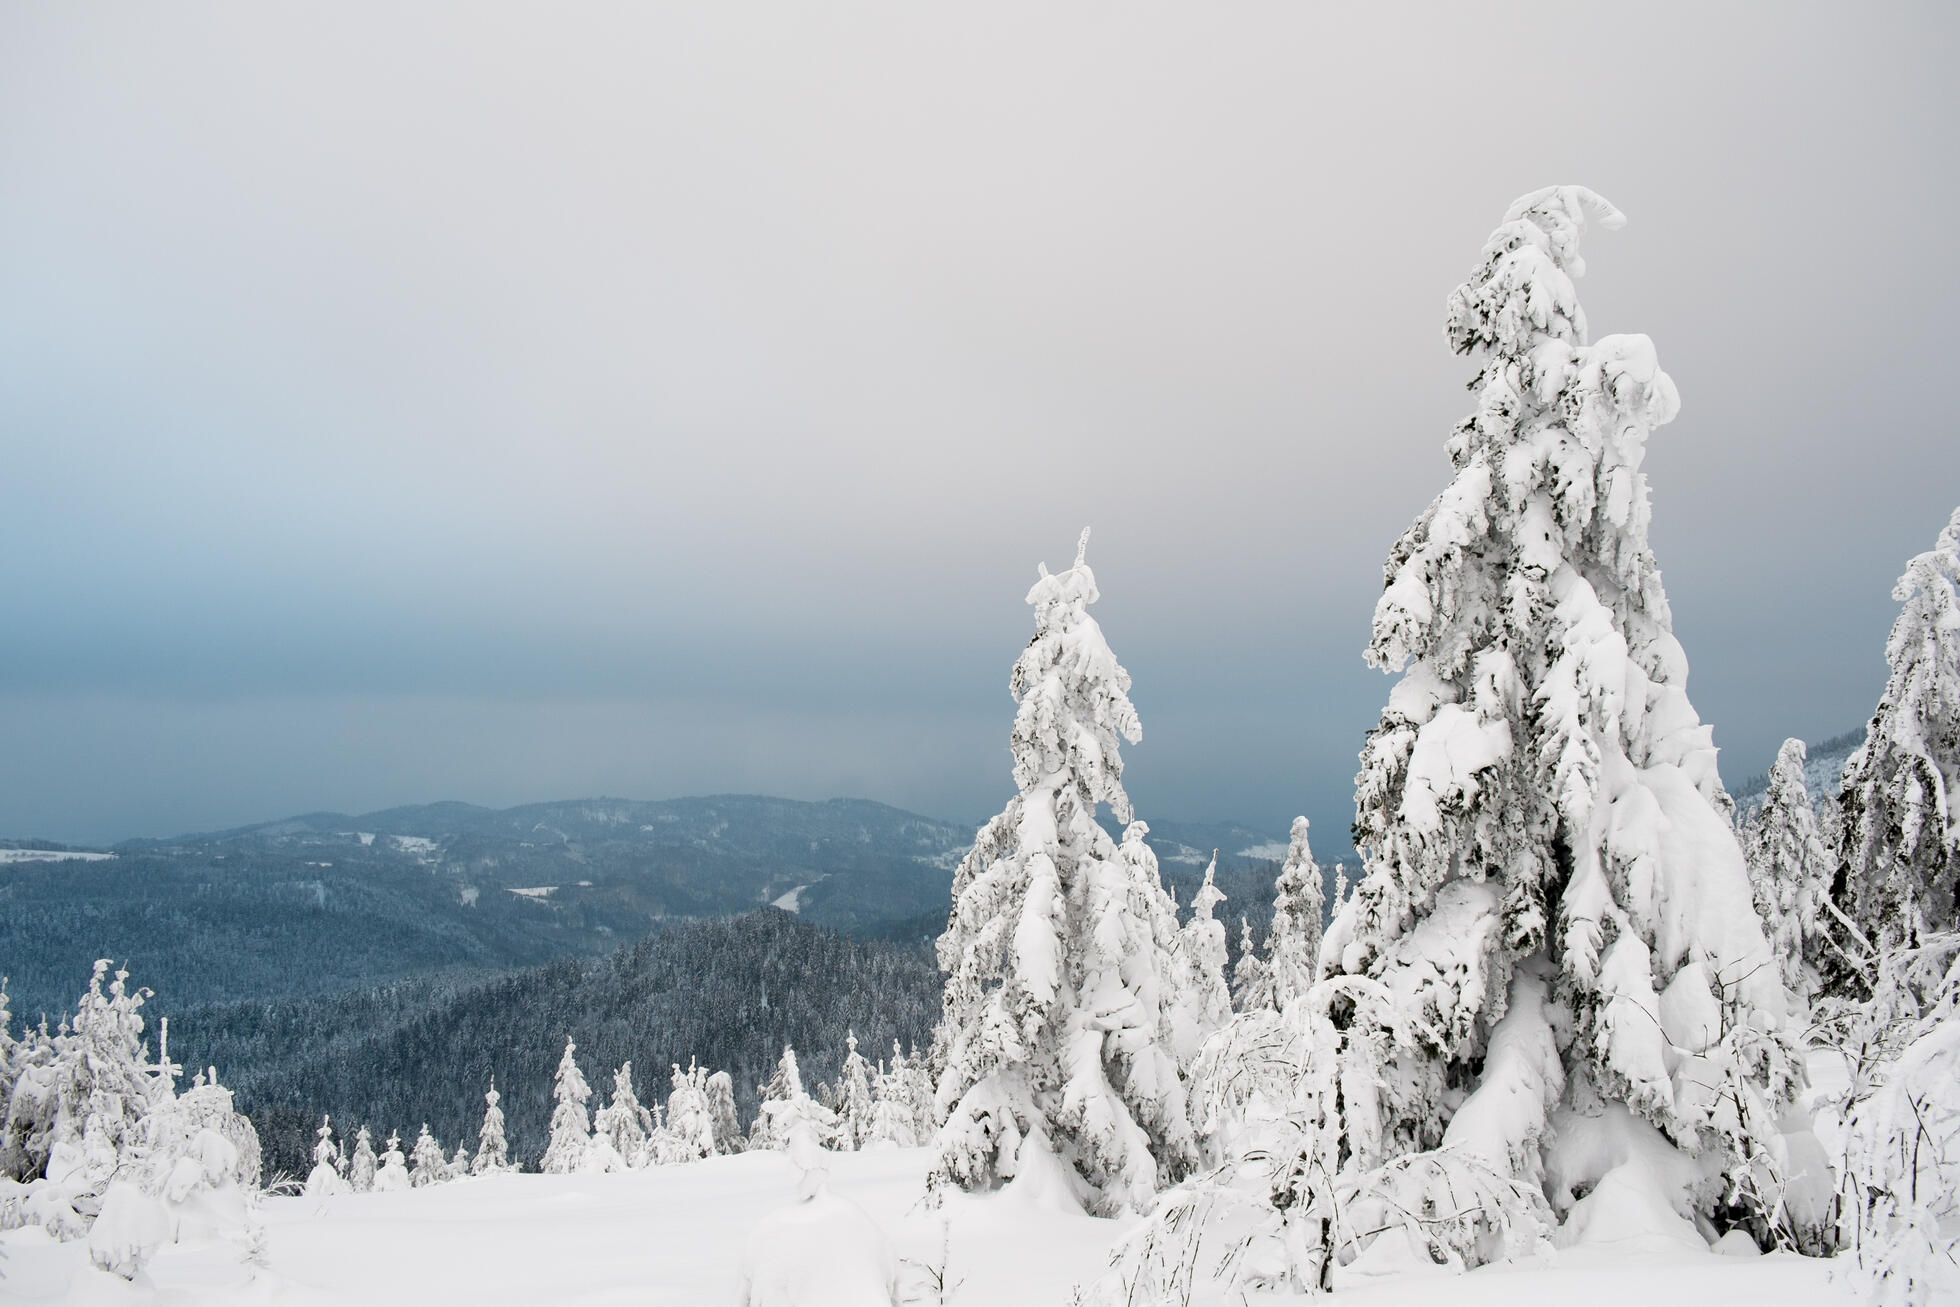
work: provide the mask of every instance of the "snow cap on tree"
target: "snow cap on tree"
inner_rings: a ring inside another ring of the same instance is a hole
[[[1177,1048],[1173,1017],[1183,997],[1177,980],[1175,919],[1139,825],[1119,850],[1095,818],[1100,804],[1128,824],[1134,814],[1122,784],[1121,744],[1142,738],[1128,693],[1130,681],[1088,610],[1099,594],[1087,562],[1085,530],[1072,568],[1054,575],[1042,566],[1026,600],[1034,609],[1036,634],[1015,663],[1009,686],[1018,708],[1010,739],[1017,796],[984,827],[955,875],[953,908],[937,954],[948,979],[933,1054],[942,1113],[932,1184],[988,1191],[1050,1152],[1080,1200],[1099,1213],[1145,1206],[1160,1185],[1179,1179],[1195,1160],[1181,1081],[1189,1051]]]
[[[1960,760],[1960,508],[1956,510],[1932,549],[1911,559],[1892,594],[1902,607],[1885,647],[1891,674],[1862,746],[1846,761],[1841,790],[1843,853],[1833,897],[1876,948],[1915,946],[1928,934],[1960,930]]]

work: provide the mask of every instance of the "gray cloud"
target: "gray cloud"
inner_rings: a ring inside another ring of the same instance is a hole
[[[1956,21],[1945,8],[1346,9],[775,6],[110,10],[79,5],[0,16],[0,600],[0,730],[10,740],[0,830],[95,838],[246,820],[284,810],[453,797],[496,802],[578,791],[860,793],[954,816],[983,816],[1005,790],[1006,670],[1026,633],[1025,584],[1091,521],[1106,629],[1134,675],[1147,733],[1130,769],[1145,814],[1344,824],[1355,751],[1387,688],[1359,662],[1383,553],[1449,472],[1442,450],[1470,370],[1441,344],[1440,306],[1512,195],[1548,181],[1585,181],[1632,215],[1625,232],[1592,234],[1584,293],[1596,330],[1651,333],[1685,403],[1653,443],[1654,533],[1702,709],[1737,776],[1763,766],[1784,734],[1828,735],[1862,720],[1880,686],[1890,581],[1960,499],[1960,456],[1943,390],[1960,99],[1952,84]]]

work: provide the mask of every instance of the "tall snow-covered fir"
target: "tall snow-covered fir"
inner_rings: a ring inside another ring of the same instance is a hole
[[[1447,443],[1456,475],[1390,551],[1367,661],[1400,677],[1361,757],[1355,832],[1366,859],[1364,880],[1328,935],[1326,969],[1379,979],[1394,999],[1393,1046],[1374,1105],[1347,1104],[1351,1135],[1391,1157],[1446,1144],[1547,1190],[1569,1225],[1597,1178],[1553,1141],[1641,1135],[1679,1159],[1685,1178],[1667,1190],[1681,1218],[1765,1220],[1756,1165],[1781,1150],[1779,1123],[1801,1080],[1800,1062],[1716,764],[1716,749],[1685,694],[1686,665],[1648,539],[1649,491],[1640,467],[1649,433],[1675,416],[1679,399],[1647,336],[1615,334],[1591,343],[1572,279],[1584,271],[1577,246],[1589,214],[1617,229],[1623,216],[1591,191],[1564,185],[1521,197],[1488,241],[1476,273],[1449,298],[1448,339],[1457,352],[1482,354],[1475,409]]]
[[[1121,745],[1142,738],[1129,680],[1088,610],[1099,594],[1086,558],[1086,530],[1072,568],[1053,575],[1043,566],[1026,600],[1035,609],[1035,635],[1014,666],[1009,688],[1019,706],[1010,739],[1017,795],[983,829],[955,876],[953,910],[937,951],[947,978],[942,1019],[932,1053],[944,1123],[939,1132],[933,1183],[987,1191],[1010,1179],[1030,1160],[1029,1149],[1053,1152],[1090,1210],[1107,1213],[1144,1206],[1160,1186],[1180,1178],[1196,1160],[1181,1078],[1195,1047],[1180,1053],[1172,1026],[1179,995],[1176,919],[1138,822],[1120,848],[1095,820],[1099,804],[1127,823],[1134,813],[1122,785]]]
[[[1786,739],[1772,768],[1763,806],[1745,828],[1745,853],[1756,905],[1788,991],[1806,1005],[1817,993],[1819,978],[1844,949],[1833,941],[1827,899],[1836,863],[1825,843],[1803,779],[1807,752],[1801,739]]]
[[[1892,593],[1902,608],[1885,647],[1891,674],[1862,746],[1846,761],[1842,784],[1843,856],[1833,896],[1876,948],[1916,944],[1927,934],[1960,929],[1956,900],[1960,888],[1960,756],[1960,509],[1956,509],[1932,550],[1912,558]]]
[[[575,1061],[575,1043],[568,1037],[563,1055],[555,1075],[553,1094],[555,1104],[547,1149],[540,1163],[540,1171],[560,1174],[578,1171],[584,1166],[591,1141],[587,1104],[592,1092]]]
[[[1268,940],[1268,959],[1274,1007],[1281,1009],[1312,986],[1317,974],[1323,930],[1324,889],[1321,872],[1311,853],[1308,818],[1300,815],[1292,822],[1288,852],[1275,886],[1274,917]]]

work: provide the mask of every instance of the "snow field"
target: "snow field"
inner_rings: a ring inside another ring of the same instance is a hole
[[[786,1154],[768,1151],[605,1175],[505,1174],[401,1192],[265,1199],[265,1267],[239,1267],[228,1250],[190,1244],[164,1248],[134,1285],[89,1266],[85,1240],[59,1244],[32,1226],[0,1235],[0,1304],[156,1304],[160,1307],[382,1307],[464,1302],[489,1307],[735,1305],[745,1247],[758,1224],[796,1201],[796,1172]],[[828,1156],[830,1190],[862,1208],[895,1244],[907,1301],[939,1307],[920,1270],[948,1249],[945,1307],[1066,1307],[1073,1289],[1104,1273],[1109,1249],[1131,1223],[1087,1217],[1042,1194],[1007,1190],[985,1199],[951,1195],[939,1213],[921,1204],[931,1151],[886,1149]],[[1332,1301],[1344,1307],[1399,1307],[1447,1297],[1452,1307],[1652,1307],[1656,1304],[1799,1307],[1850,1302],[1845,1286],[1831,1283],[1829,1263],[1785,1255],[1737,1258],[1708,1252],[1594,1244],[1526,1265],[1496,1265],[1462,1275],[1404,1271],[1377,1277],[1341,1273]]]

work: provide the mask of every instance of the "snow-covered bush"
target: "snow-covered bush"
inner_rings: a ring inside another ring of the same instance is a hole
[[[1853,1279],[1863,1301],[1874,1307],[1910,1307],[1960,1298],[1960,933],[1928,936],[1918,946],[1889,950],[1878,971],[1846,1116],[1840,1186],[1843,1239],[1858,1269]]]
[[[1890,678],[1861,746],[1845,763],[1841,792],[1843,857],[1832,896],[1877,950],[1916,946],[1925,935],[1960,930],[1955,892],[1960,891],[1960,679],[1960,510],[1956,510],[1932,549],[1910,560],[1892,595],[1903,606],[1887,641]],[[1842,978],[1856,990],[1855,973]]]
[[[555,1075],[553,1095],[555,1104],[547,1149],[540,1163],[540,1170],[546,1173],[561,1174],[577,1172],[585,1166],[592,1141],[586,1104],[592,1093],[575,1060],[575,1043],[568,1037],[563,1055]]]
[[[1127,823],[1134,814],[1122,784],[1121,744],[1141,736],[1125,673],[1087,609],[1099,595],[1085,556],[1087,531],[1072,568],[1055,575],[1043,567],[1026,600],[1034,607],[1036,634],[1014,665],[1009,689],[1019,705],[1010,740],[1017,795],[985,826],[955,874],[954,905],[937,953],[948,980],[932,1057],[941,1114],[932,1184],[985,1191],[1014,1176],[1023,1140],[1037,1138],[1060,1159],[1085,1205],[1103,1214],[1146,1205],[1159,1186],[1182,1177],[1195,1161],[1181,1079],[1197,1044],[1179,1050],[1172,1019],[1182,1000],[1175,916],[1138,822],[1118,847],[1095,820],[1099,804]]]
[[[259,1151],[256,1134],[249,1121],[235,1111],[231,1092],[218,1083],[215,1071],[197,1074],[192,1087],[180,1096],[173,1092],[167,1055],[159,1051],[162,1068],[149,1111],[122,1156],[88,1233],[89,1254],[97,1267],[133,1279],[158,1248],[167,1243],[218,1243],[228,1245],[240,1261],[256,1254],[261,1232],[251,1206],[258,1189]]]

